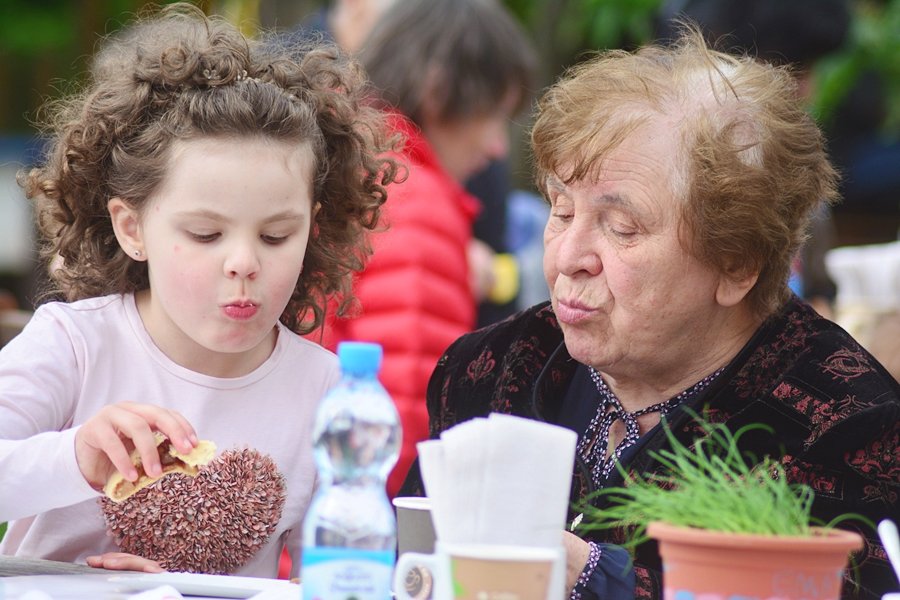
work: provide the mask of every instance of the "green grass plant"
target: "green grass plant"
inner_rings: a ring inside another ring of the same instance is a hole
[[[624,486],[603,489],[592,495],[581,509],[584,515],[580,529],[587,530],[623,527],[632,532],[626,546],[632,548],[646,540],[645,528],[650,521],[662,521],[672,525],[725,532],[779,536],[814,536],[814,526],[829,528],[848,518],[866,519],[858,515],[844,515],[824,525],[810,516],[814,493],[808,485],[788,482],[783,465],[768,456],[760,460],[740,450],[739,439],[751,430],[773,431],[763,424],[750,424],[732,433],[724,424],[712,424],[694,414],[706,434],[689,447],[678,441],[664,421],[663,426],[671,448],[649,452],[663,467],[662,472],[640,476],[627,475]],[[602,508],[594,507],[589,501],[602,497],[609,502]]]

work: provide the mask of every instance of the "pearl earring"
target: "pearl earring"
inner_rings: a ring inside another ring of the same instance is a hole
[[[141,255],[141,251],[139,250],[134,250],[134,253],[135,257],[140,257]]]

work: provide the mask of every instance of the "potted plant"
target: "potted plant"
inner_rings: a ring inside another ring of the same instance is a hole
[[[851,518],[866,519],[858,515],[845,515],[829,523],[817,523],[810,517],[814,492],[807,486],[788,482],[782,465],[768,456],[759,462],[741,452],[737,443],[748,430],[769,428],[762,425],[748,425],[733,433],[721,424],[714,424],[698,419],[706,434],[689,447],[680,443],[666,426],[669,448],[650,454],[664,467],[659,473],[643,476],[627,475],[625,486],[600,490],[609,504],[602,509],[585,507],[583,529],[627,528],[632,533],[626,546],[633,547],[650,538],[657,539],[663,564],[663,583],[665,600],[768,599],[838,599],[849,553],[862,547],[864,541],[859,534],[833,528],[838,522]]]

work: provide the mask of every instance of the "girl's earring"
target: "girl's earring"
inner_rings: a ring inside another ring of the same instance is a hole
[[[141,257],[142,252],[140,251],[142,250],[134,250],[134,256],[137,258]]]

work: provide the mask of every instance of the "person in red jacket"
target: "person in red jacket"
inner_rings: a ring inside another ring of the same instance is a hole
[[[388,481],[388,493],[394,496],[416,454],[415,443],[428,438],[425,387],[439,357],[452,341],[475,327],[477,302],[494,283],[492,251],[472,237],[472,224],[480,209],[479,201],[465,191],[462,182],[509,152],[509,120],[527,104],[536,61],[530,42],[513,17],[496,0],[401,0],[382,17],[362,47],[359,58],[370,78],[375,99],[389,113],[392,126],[404,139],[397,155],[409,170],[406,180],[389,188],[384,211],[384,231],[373,236],[373,258],[353,286],[358,305],[351,318],[334,320],[326,337],[331,343],[346,339],[376,341],[385,347],[381,379],[396,403],[403,428],[403,444],[399,461]]]

